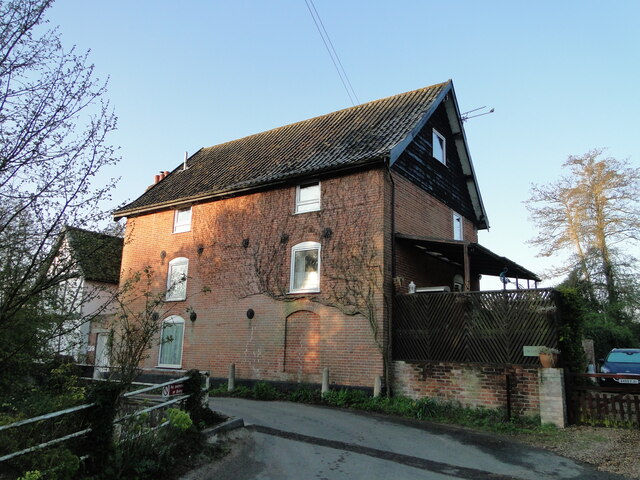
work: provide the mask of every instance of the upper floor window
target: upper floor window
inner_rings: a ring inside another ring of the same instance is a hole
[[[187,208],[181,209],[175,211],[174,222],[173,233],[178,233],[190,231],[191,227],[191,220],[192,214],[191,207]]]
[[[446,165],[446,142],[444,136],[440,134],[437,130],[433,129],[432,139],[433,151],[433,157],[437,160]]]
[[[166,301],[180,301],[186,299],[186,291],[189,259],[182,257],[172,259],[169,263],[167,278],[167,284]]]
[[[456,240],[463,240],[463,219],[461,215],[454,212],[453,215],[453,239]]]
[[[290,288],[290,293],[319,292],[320,270],[320,244],[316,242],[303,242],[292,247],[291,265]]]
[[[320,182],[296,186],[296,200],[295,213],[301,213],[320,210],[320,197],[321,195]]]
[[[182,361],[182,355],[184,331],[184,319],[178,315],[173,315],[163,320],[160,343],[158,366],[172,368],[180,368]]]

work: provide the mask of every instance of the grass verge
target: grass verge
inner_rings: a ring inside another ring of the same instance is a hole
[[[226,384],[221,384],[211,390],[211,394],[217,396],[227,396],[263,400],[284,400],[301,403],[316,404],[394,415],[410,418],[457,425],[491,432],[516,434],[521,433],[549,435],[556,431],[556,427],[551,425],[540,425],[540,417],[513,417],[507,421],[505,409],[495,409],[467,407],[457,402],[445,401],[426,397],[418,400],[400,396],[392,397],[373,397],[360,390],[350,389],[331,390],[322,396],[318,390],[307,387],[301,387],[290,392],[283,392],[267,382],[258,382],[251,387],[239,386],[232,392],[228,392]]]

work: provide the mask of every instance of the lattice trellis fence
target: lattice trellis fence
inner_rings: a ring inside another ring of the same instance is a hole
[[[506,363],[528,365],[539,364],[538,357],[523,357],[523,346],[545,345],[556,348],[558,343],[557,329],[558,323],[556,303],[557,292],[552,289],[531,290],[513,290],[482,292],[414,294],[396,296],[394,302],[393,335],[393,356],[394,360],[417,361],[437,361],[475,363]]]

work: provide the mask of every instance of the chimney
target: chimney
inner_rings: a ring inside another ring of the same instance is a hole
[[[160,175],[156,174],[154,177],[154,184],[157,184],[160,180]]]
[[[188,168],[187,163],[188,156],[188,152],[185,151],[184,158],[183,167],[183,171],[187,169]]]

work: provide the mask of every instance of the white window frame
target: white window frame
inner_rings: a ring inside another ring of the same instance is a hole
[[[187,207],[189,208],[176,209],[174,215],[173,233],[180,233],[187,232],[191,230],[192,215],[192,207]],[[186,212],[189,211],[188,218],[188,222],[184,221],[180,222],[179,218],[181,212]]]
[[[160,334],[160,343],[158,357],[158,367],[171,368],[181,368],[182,364],[183,352],[184,340],[185,322],[183,318],[176,315],[172,315],[163,320],[161,329]],[[178,324],[182,325],[182,330],[179,359],[179,362],[175,364],[167,363],[162,363],[162,354],[164,345],[172,342],[164,342],[164,332],[166,324],[176,325]]]
[[[464,241],[464,221],[463,216],[455,212],[452,212],[453,236],[453,240]],[[456,227],[459,226],[459,228]]]
[[[321,209],[321,182],[313,182],[311,183],[304,184],[296,186],[295,212],[296,214],[317,211]],[[310,200],[301,200],[301,190],[308,187],[312,187],[317,185],[318,191],[318,197]]]
[[[181,256],[170,261],[169,264],[167,274],[167,287],[165,301],[182,301],[186,299],[189,259]],[[179,268],[184,268],[184,280],[181,282],[184,286],[176,293],[176,286],[172,280],[174,270]]]
[[[321,253],[321,244],[316,242],[304,242],[293,246],[291,250],[291,260],[290,283],[290,293],[316,293],[320,292]],[[316,273],[317,277],[317,283],[306,288],[294,288],[295,282],[295,269],[296,263],[295,261],[297,252],[307,251],[311,251],[316,249],[318,261]]]
[[[432,136],[432,156],[446,166],[446,141],[445,137],[441,134],[434,128]],[[441,144],[442,158],[436,157],[436,144]]]

